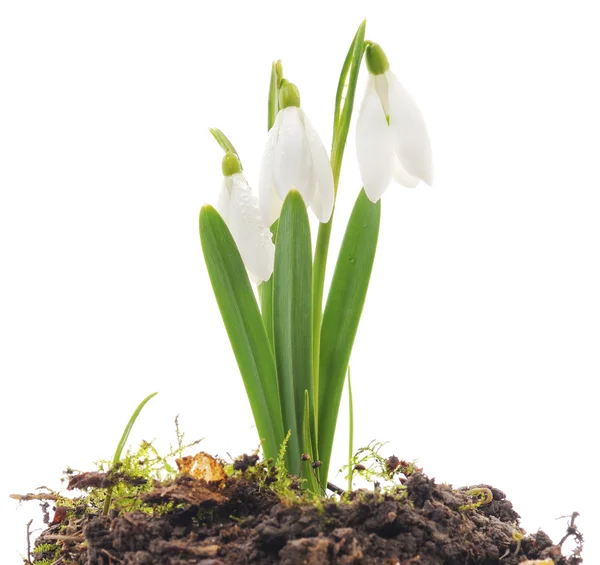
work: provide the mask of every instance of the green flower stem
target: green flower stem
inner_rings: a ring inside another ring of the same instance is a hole
[[[273,276],[269,280],[264,282],[258,286],[258,291],[261,309],[261,313],[263,321],[271,347],[273,347]],[[272,128],[279,109],[279,90],[281,82],[283,79],[282,62],[279,60],[272,63],[271,75],[269,85],[268,108],[268,131]],[[278,224],[278,219],[270,228],[273,235],[273,243],[276,243]]]
[[[348,456],[348,485],[347,489],[350,493],[352,490],[353,468],[353,455],[354,457],[353,448],[354,422],[353,399],[351,381],[351,375],[350,366],[348,366],[348,375],[347,379],[349,403],[349,433]]]
[[[365,37],[366,19],[359,27],[352,42],[343,65],[337,89],[334,116],[331,162],[334,184],[334,200],[337,193],[344,151],[349,129],[359,71],[365,48]],[[326,268],[335,204],[331,219],[327,223],[319,225],[313,265],[313,301],[312,305],[313,331],[313,368],[314,390],[319,391],[320,342],[322,315],[323,291]],[[315,410],[315,426],[318,431],[318,421],[319,407],[316,403]],[[317,394],[314,401],[318,401]]]
[[[258,285],[258,291],[260,304],[261,314],[269,342],[273,348],[273,323],[274,318],[273,303],[273,276],[271,276],[269,280]],[[276,244],[279,220],[276,220],[270,229],[273,235],[273,243]]]
[[[315,419],[311,415],[312,411],[310,405],[309,392],[305,389],[304,396],[304,405],[302,427],[303,425],[303,453],[310,455],[314,453],[314,445],[317,443],[312,441],[313,432],[311,429],[311,419]],[[318,468],[314,469],[312,466],[313,461],[316,461],[316,457],[307,461],[303,461],[301,473],[301,477],[307,481],[307,487],[309,491],[315,494],[320,494],[318,475]]]
[[[312,305],[313,335],[313,390],[319,391],[320,337],[321,333],[323,290],[329,244],[331,232],[331,227],[333,216],[332,212],[332,217],[328,223],[319,225],[313,265],[313,300]],[[318,430],[318,418],[319,408],[317,404],[315,412],[315,416],[317,420],[315,424]]]

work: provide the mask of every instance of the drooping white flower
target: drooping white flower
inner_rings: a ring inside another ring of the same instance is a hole
[[[270,279],[274,266],[274,246],[271,232],[264,222],[259,209],[257,198],[253,196],[252,191],[242,172],[239,160],[233,153],[227,153],[223,160],[223,171],[224,177],[216,207],[229,229],[251,278],[257,284]]]
[[[367,47],[365,55],[369,74],[366,92],[359,111],[356,129],[356,148],[358,163],[365,192],[372,202],[377,202],[392,180],[408,187],[415,187],[421,180],[431,186],[433,179],[432,156],[430,142],[423,116],[410,95],[402,86],[396,77],[389,69],[389,64],[381,46],[371,42]]]
[[[280,91],[280,110],[270,131],[262,160],[259,181],[259,205],[265,223],[270,226],[279,217],[284,199],[291,189],[297,189],[322,224],[328,222],[332,214],[334,201],[334,188],[332,171],[327,152],[320,138],[303,111],[300,107],[300,98],[297,88],[291,83],[283,81]]]

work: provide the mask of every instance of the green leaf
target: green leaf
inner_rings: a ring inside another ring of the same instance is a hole
[[[358,78],[365,47],[364,37],[367,24],[365,19],[358,28],[343,65],[338,84],[334,114],[334,135],[332,145],[331,161],[336,191],[345,147],[350,125]]]
[[[212,134],[214,138],[223,150],[227,153],[232,153],[236,155],[240,163],[240,167],[243,169],[241,164],[241,160],[239,155],[231,142],[223,132],[217,128],[209,128],[210,133]]]
[[[291,473],[300,473],[300,448],[303,444],[303,432],[302,421],[304,406],[304,391],[307,390],[310,398],[314,398],[312,378],[312,332],[311,309],[312,283],[312,260],[310,230],[305,204],[299,192],[291,190],[284,201],[279,221],[273,279],[274,346],[283,419],[284,431],[292,430],[288,451],[289,469]]]
[[[123,432],[120,440],[116,449],[115,454],[113,458],[113,465],[117,464],[120,460],[124,447],[127,441],[134,424],[142,410],[148,401],[152,398],[158,394],[158,392],[154,392],[147,396],[138,406],[130,418]]]
[[[123,432],[114,454],[113,461],[113,467],[120,461],[122,453],[134,424],[142,410],[149,400],[159,393],[155,392],[149,395],[145,398],[142,401],[137,407],[130,418]],[[109,510],[112,497],[112,487],[107,490],[107,494],[104,502],[103,515],[106,516]]]
[[[206,205],[201,209],[199,222],[202,247],[208,271],[219,308],[236,358],[249,400],[259,435],[263,441],[263,450],[266,458],[276,459],[279,447],[284,438],[275,363],[255,297],[244,265],[234,241],[224,221],[213,207]]]
[[[379,201],[374,205],[361,189],[348,223],[336,265],[323,316],[320,346],[319,401],[319,454],[322,464],[321,479],[326,482],[343,384],[368,287],[378,239],[381,206]]]

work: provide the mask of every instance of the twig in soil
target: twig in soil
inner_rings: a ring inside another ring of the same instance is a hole
[[[330,482],[327,482],[327,488],[331,491],[341,496],[345,495],[346,493],[347,492]]]
[[[113,555],[107,550],[102,548],[101,553],[109,557],[109,564],[111,564],[115,562],[120,564],[124,562]]]
[[[45,540],[49,540],[67,542],[80,543],[84,541],[83,534],[77,535],[52,534],[45,534],[44,537]]]
[[[571,516],[561,516],[560,519],[566,518],[570,518],[570,522],[567,528],[567,533],[563,537],[557,545],[562,546],[565,541],[572,535],[580,535],[576,526],[575,525],[575,519],[579,516],[579,512],[573,512]]]
[[[31,565],[31,532],[30,528],[33,521],[34,520],[30,520],[26,525],[26,529],[27,549],[27,565]]]
[[[36,494],[32,493],[30,493],[23,495],[15,494],[11,494],[10,498],[17,500],[21,502],[25,501],[38,500],[47,500],[56,501],[59,499],[58,495],[50,493],[40,493]]]
[[[583,535],[579,531],[575,523],[576,518],[581,514],[575,511],[570,516],[563,516],[560,518],[571,518],[566,533],[557,545],[562,548],[563,543],[571,536],[574,536],[576,544],[576,548],[571,555],[577,559],[581,559],[581,554],[583,547]]]

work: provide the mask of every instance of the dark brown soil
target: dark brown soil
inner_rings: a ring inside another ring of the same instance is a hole
[[[494,500],[477,508],[465,509],[465,505],[473,505],[474,497],[440,484],[420,472],[409,477],[404,489],[393,495],[364,491],[353,492],[344,503],[323,497],[318,504],[282,501],[274,492],[243,475],[217,486],[184,475],[170,483],[157,485],[146,498],[147,503],[158,506],[170,501],[177,503],[177,509],[155,516],[140,512],[104,517],[82,513],[81,517],[65,518],[59,515],[36,542],[36,547],[47,542],[61,547],[56,564],[131,565],[222,565],[229,564],[444,565],[495,564],[510,565],[551,558],[556,565],[578,565],[583,561],[576,555],[563,557],[560,546],[554,545],[546,534],[538,532],[517,541],[519,516],[501,491],[488,485],[476,485],[490,489]],[[49,555],[32,552],[32,563],[37,563]],[[580,535],[571,523],[573,535]]]

